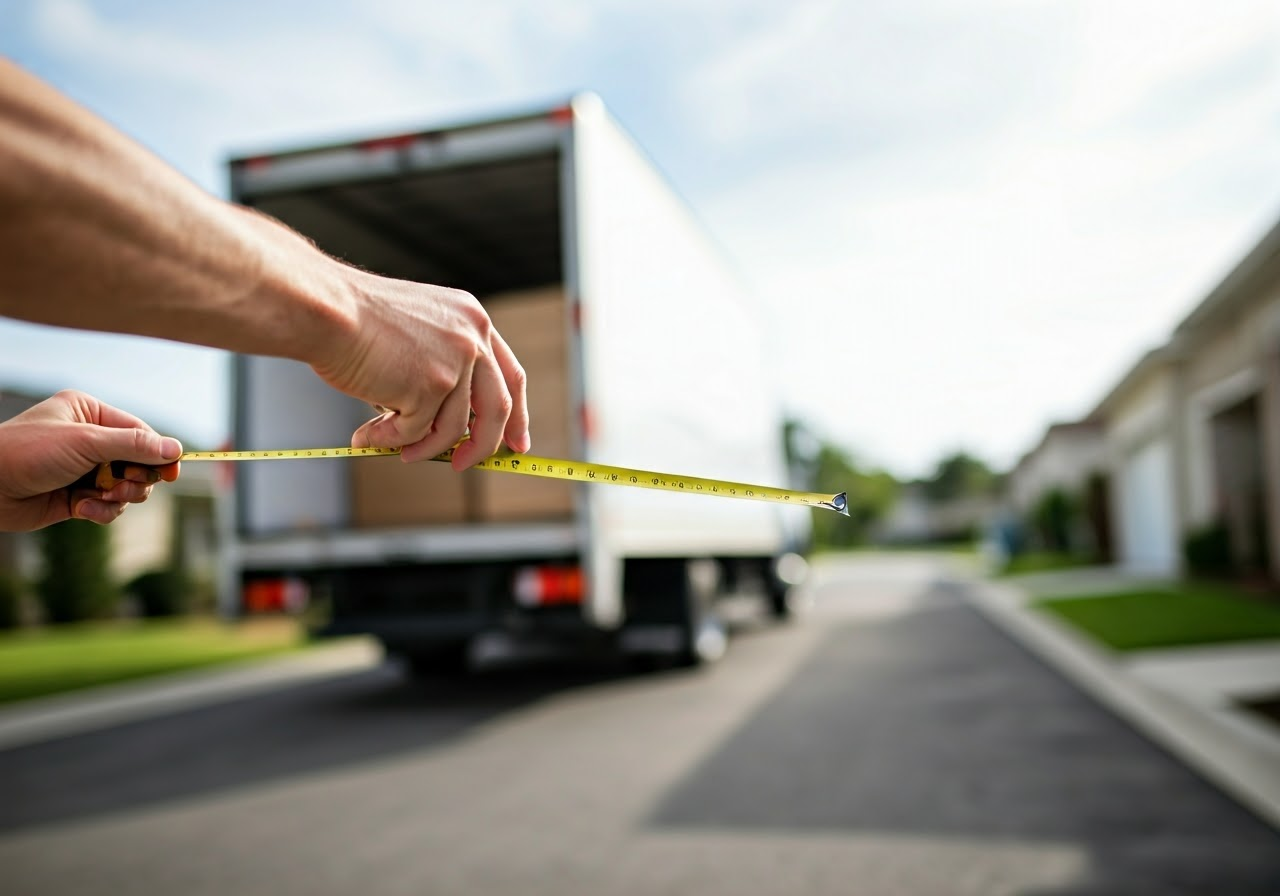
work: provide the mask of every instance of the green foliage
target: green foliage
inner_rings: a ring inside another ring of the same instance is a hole
[[[849,517],[845,518],[831,513],[814,514],[814,541],[816,547],[847,548],[865,544],[871,536],[875,526],[891,509],[897,497],[899,484],[893,476],[885,472],[860,468],[844,451],[833,445],[824,443],[819,450],[814,465],[814,488],[819,491],[836,493],[843,491],[847,493]]]
[[[995,493],[999,485],[999,479],[984,462],[964,452],[957,452],[940,461],[933,477],[924,481],[925,494],[932,502],[939,503],[966,497],[990,495]]]
[[[18,627],[22,620],[21,606],[22,598],[22,587],[20,581],[14,576],[0,573],[0,629],[10,629]]]
[[[1183,552],[1187,570],[1192,576],[1210,578],[1228,578],[1236,571],[1229,532],[1225,522],[1219,520],[1191,532],[1184,538]]]
[[[132,595],[138,602],[140,613],[147,618],[169,617],[184,614],[188,608],[191,586],[186,577],[179,569],[162,569],[143,573],[135,578],[125,586],[126,592]]]
[[[108,615],[114,607],[119,594],[109,575],[110,535],[106,527],[85,520],[69,520],[40,530],[40,544],[44,559],[44,570],[36,589],[48,621],[56,623],[74,622]]]
[[[1053,488],[1043,494],[1032,511],[1032,523],[1044,547],[1051,552],[1069,552],[1073,546],[1072,532],[1081,509],[1080,501],[1061,488]]]

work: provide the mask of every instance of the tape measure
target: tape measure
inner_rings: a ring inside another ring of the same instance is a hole
[[[687,476],[615,466],[514,453],[505,450],[474,465],[476,469],[579,482],[633,487],[680,493],[826,508],[848,516],[846,494],[811,493],[731,481]],[[401,449],[336,447],[330,448],[218,451],[194,451],[183,453],[180,461],[235,461],[349,458],[399,455]],[[454,448],[431,459],[447,463],[452,459]]]

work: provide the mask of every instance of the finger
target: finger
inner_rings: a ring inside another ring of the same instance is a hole
[[[86,396],[90,401],[90,406],[94,415],[93,419],[85,421],[108,427],[124,429],[140,429],[154,432],[153,428],[144,421],[125,411],[96,399]]]
[[[119,517],[124,511],[126,505],[122,503],[112,502],[94,498],[85,498],[75,502],[72,507],[72,514],[73,518],[88,520],[101,524],[109,524]]]
[[[473,378],[473,386],[470,403],[475,412],[475,418],[471,423],[469,440],[460,445],[454,454],[452,464],[455,470],[463,470],[493,455],[499,448],[512,408],[512,399],[495,361],[485,358],[476,365]]]
[[[433,431],[425,438],[413,444],[404,446],[401,456],[405,462],[415,462],[435,457],[452,447],[465,435],[470,417],[470,380],[468,376],[467,389],[460,386],[447,397],[439,412],[433,425]]]
[[[495,359],[501,371],[512,401],[512,408],[504,432],[504,438],[508,446],[513,450],[522,453],[528,451],[531,446],[525,372],[515,355],[501,335],[495,329],[490,336]]]
[[[182,455],[182,446],[177,439],[161,436],[148,428],[116,428],[84,423],[77,428],[80,452],[91,462],[128,461],[154,466],[172,463]]]
[[[114,503],[140,503],[146,501],[152,490],[152,485],[128,481],[123,481],[103,492],[101,496],[102,500]]]
[[[120,479],[128,482],[142,484],[151,484],[160,480],[160,472],[157,467],[130,463],[119,465],[122,466]]]
[[[397,414],[393,411],[387,411],[367,421],[356,429],[351,440],[352,448],[379,447],[400,447],[397,445],[375,443],[373,434],[376,429],[380,435],[386,431],[382,424]]]

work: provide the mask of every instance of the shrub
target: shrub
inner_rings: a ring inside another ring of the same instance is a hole
[[[110,534],[106,527],[85,520],[68,520],[41,530],[39,535],[44,561],[44,570],[35,588],[44,608],[47,621],[55,623],[72,622],[108,615],[115,605],[119,594],[109,576]]]
[[[125,586],[125,590],[137,600],[141,615],[148,617],[165,617],[179,615],[187,610],[190,591],[190,585],[183,574],[174,570],[166,569],[146,572],[138,576]]]
[[[1218,520],[1187,534],[1183,543],[1183,553],[1187,570],[1192,576],[1216,578],[1229,577],[1235,572],[1235,566],[1228,528],[1224,521]]]
[[[18,627],[22,621],[22,589],[21,584],[17,578],[0,572],[0,629],[10,629]]]

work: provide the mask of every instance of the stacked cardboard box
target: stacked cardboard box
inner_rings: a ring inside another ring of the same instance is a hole
[[[564,519],[573,513],[574,485],[566,482],[480,471],[459,474],[443,463],[404,464],[397,458],[368,458],[351,464],[352,521],[357,527],[372,528],[442,525],[470,522],[505,522]],[[559,286],[495,295],[484,300],[486,311],[527,372],[533,453],[556,457],[570,457],[571,433],[566,302],[563,290]]]
[[[525,369],[528,382],[528,402],[533,454],[554,457],[571,457],[571,420],[569,404],[567,303],[561,286],[497,295],[484,302],[497,331],[502,334]],[[481,472],[476,474],[475,504],[476,518],[483,521],[514,521],[568,517],[573,511],[575,485],[567,482],[514,475]]]

